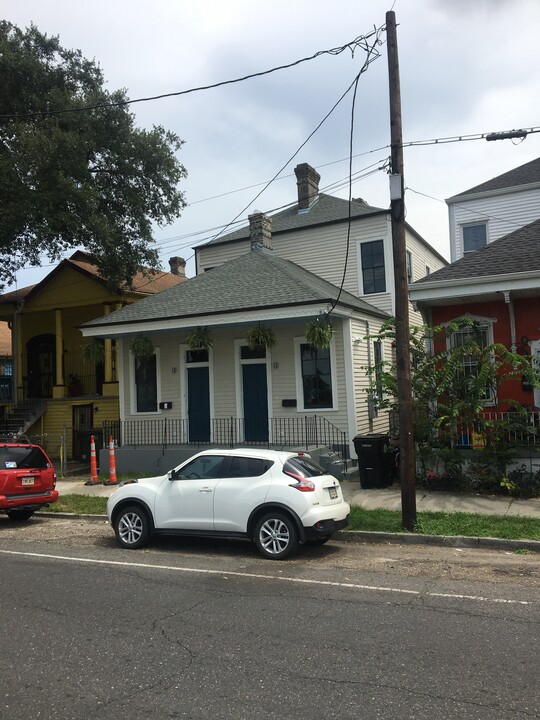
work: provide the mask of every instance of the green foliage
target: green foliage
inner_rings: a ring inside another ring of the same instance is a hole
[[[275,335],[272,329],[260,324],[247,330],[245,336],[248,347],[252,350],[256,349],[258,347],[265,347],[269,348],[273,347],[276,343]]]
[[[330,346],[333,330],[329,318],[325,315],[309,322],[305,328],[305,338],[312,348],[328,349]]]
[[[186,337],[186,343],[191,350],[208,350],[213,346],[213,342],[209,335],[207,328],[202,328],[193,329]]]
[[[132,339],[131,346],[131,352],[135,358],[150,358],[154,352],[154,346],[150,338],[141,333]]]
[[[89,362],[98,364],[104,362],[105,352],[103,340],[98,339],[94,339],[82,346],[81,352],[84,359]]]
[[[444,489],[464,489],[477,492],[500,492],[507,465],[515,453],[515,447],[528,431],[527,410],[501,397],[501,387],[508,379],[524,377],[535,387],[540,386],[540,374],[532,365],[530,357],[513,353],[500,343],[487,344],[481,328],[473,318],[465,316],[442,327],[410,327],[411,380],[413,401],[413,427],[420,478],[427,486],[444,485]],[[367,391],[373,397],[377,396],[376,390],[382,387],[383,394],[377,405],[384,409],[394,409],[397,403],[396,367],[393,363],[383,362],[366,370],[374,379]],[[465,468],[460,448],[460,436],[473,434],[481,441],[484,449],[475,453],[474,460]],[[395,326],[392,318],[382,326],[380,333],[370,340],[395,342]],[[461,344],[447,348],[446,339],[458,332]],[[511,413],[497,414],[499,403],[514,405]],[[485,412],[487,404],[494,412],[492,417]],[[444,350],[435,351],[434,347],[442,342]],[[436,473],[432,478],[427,477],[429,472]],[[445,470],[439,473],[438,464]]]
[[[178,217],[186,202],[177,185],[187,174],[175,155],[183,143],[176,135],[160,126],[148,130],[136,128],[124,89],[110,92],[104,88],[104,76],[95,61],[85,60],[79,51],[61,48],[58,37],[48,37],[33,26],[24,31],[6,21],[0,21],[0,109],[0,197],[2,201],[2,222],[0,226],[0,282],[12,282],[19,267],[40,264],[39,254],[46,253],[51,261],[57,261],[66,250],[81,246],[95,255],[100,271],[114,289],[129,281],[144,266],[155,269],[159,267],[158,253],[152,246],[152,226],[168,224]]]
[[[415,531],[429,535],[479,537],[491,537],[513,539],[540,540],[540,524],[536,518],[519,516],[483,515],[471,513],[421,512],[418,517]],[[375,531],[392,533],[403,532],[401,511],[395,511],[383,509],[369,510],[353,505],[349,518],[349,530]]]

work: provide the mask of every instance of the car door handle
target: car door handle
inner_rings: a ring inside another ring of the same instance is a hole
[[[212,488],[208,487],[202,487],[204,488],[200,488],[199,492],[204,493],[208,493],[212,492]]]

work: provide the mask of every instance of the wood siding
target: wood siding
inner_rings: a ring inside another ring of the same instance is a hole
[[[453,262],[463,256],[463,246],[462,225],[487,222],[487,242],[490,243],[508,234],[533,221],[538,219],[540,204],[540,188],[518,192],[509,192],[505,194],[497,194],[481,198],[453,202],[449,204],[451,257]]]

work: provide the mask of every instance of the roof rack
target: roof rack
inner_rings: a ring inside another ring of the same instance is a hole
[[[0,433],[0,442],[5,443],[18,443],[31,445],[32,444],[28,437],[24,434],[16,432],[10,433]]]

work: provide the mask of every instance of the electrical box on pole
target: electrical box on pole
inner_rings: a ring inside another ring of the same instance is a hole
[[[416,477],[414,444],[411,376],[410,372],[409,323],[409,306],[406,257],[402,130],[399,68],[395,12],[389,10],[386,14],[387,53],[388,57],[391,137],[391,172],[390,181],[392,240],[394,265],[397,380],[399,431],[401,497],[402,501],[402,520],[404,528],[414,531],[416,523],[416,504],[415,483]]]

